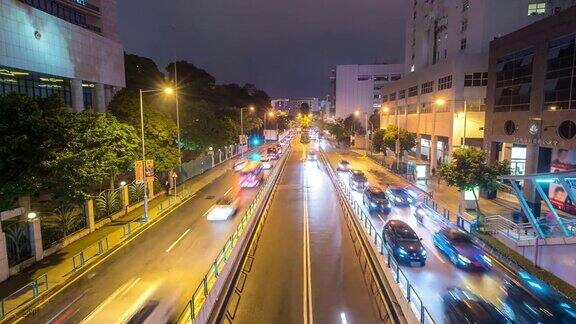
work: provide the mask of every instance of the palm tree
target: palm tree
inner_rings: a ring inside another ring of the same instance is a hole
[[[80,209],[76,206],[67,205],[69,206],[61,206],[57,208],[51,213],[41,216],[41,223],[43,228],[50,230],[55,231],[61,234],[62,238],[66,237],[69,234],[79,229],[84,222],[84,216]]]

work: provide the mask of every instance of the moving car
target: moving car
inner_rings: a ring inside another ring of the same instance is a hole
[[[238,208],[238,198],[233,198],[229,196],[225,196],[220,199],[211,207],[207,213],[207,219],[211,221],[215,221],[226,220],[235,214]]]
[[[262,169],[270,169],[272,168],[272,164],[270,158],[266,157],[268,156],[263,156],[260,160],[260,161],[262,165]]]
[[[307,152],[307,160],[310,161],[316,161],[318,159],[317,156],[316,152],[311,150]]]
[[[510,279],[505,280],[504,286],[507,293],[504,303],[505,313],[517,323],[524,323],[561,324],[576,323],[576,305],[543,282],[525,272],[518,273],[518,281]]]
[[[368,187],[363,194],[363,204],[368,208],[369,212],[385,213],[389,213],[391,209],[390,203],[385,193],[382,189],[375,187]]]
[[[254,162],[254,161],[247,164],[242,170],[240,174],[240,188],[253,188],[259,186],[263,180],[263,176],[262,165],[260,162]]]
[[[453,264],[460,268],[472,270],[488,270],[492,267],[492,262],[488,256],[486,256],[482,249],[474,244],[471,236],[455,228],[444,228],[433,235],[433,241],[435,246],[448,257]]]
[[[271,160],[277,160],[279,158],[279,154],[277,149],[274,145],[273,147],[268,147],[266,152],[268,156]]]
[[[246,165],[248,162],[248,160],[243,158],[240,158],[234,163],[233,168],[234,171],[239,171],[243,169]]]
[[[340,171],[347,172],[351,170],[351,166],[349,162],[345,160],[340,160],[338,164],[337,171]]]
[[[395,206],[400,206],[407,207],[415,203],[415,198],[404,188],[396,186],[387,186],[386,193],[391,203]]]
[[[363,172],[359,170],[351,170],[349,176],[349,184],[352,190],[360,191],[364,191],[368,186],[369,184],[367,178]]]
[[[508,318],[493,305],[484,299],[478,296],[469,290],[455,287],[453,288],[449,288],[443,298],[445,317],[445,323],[452,324],[470,323],[471,324],[500,324],[513,323]]]
[[[403,221],[393,219],[395,220],[389,220],[384,227],[383,232],[384,240],[391,250],[396,260],[401,263],[411,266],[424,266],[427,258],[427,253],[421,242],[421,240],[410,226]]]

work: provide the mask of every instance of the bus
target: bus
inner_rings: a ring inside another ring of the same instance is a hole
[[[240,177],[240,188],[251,188],[258,187],[261,183],[263,179],[263,175],[262,163],[254,161],[249,163],[241,170]]]

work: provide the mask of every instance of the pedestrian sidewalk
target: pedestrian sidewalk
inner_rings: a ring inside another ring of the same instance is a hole
[[[3,302],[4,312],[7,314],[30,300],[39,293],[46,291],[46,287],[52,289],[67,282],[76,274],[81,267],[90,263],[127,240],[133,232],[137,231],[144,226],[139,220],[143,215],[144,211],[142,206],[120,218],[75,241],[31,266],[22,272],[9,278],[0,284],[0,298]],[[185,201],[208,184],[219,178],[231,169],[234,159],[230,159],[190,179],[178,187],[178,196],[167,196],[164,192],[149,202],[149,225],[160,219],[168,212]],[[40,277],[35,288],[32,282]]]

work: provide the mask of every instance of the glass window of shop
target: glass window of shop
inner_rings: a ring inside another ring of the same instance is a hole
[[[71,92],[70,81],[69,79],[26,71],[13,69],[0,66],[0,95],[14,92],[26,95],[33,98],[46,98],[55,95],[61,97],[67,106],[71,106]]]
[[[89,109],[93,108],[93,104],[94,98],[93,100],[94,88],[95,84],[88,82],[84,81],[82,84],[83,94],[84,107],[85,109]]]
[[[547,68],[544,93],[545,92],[544,104],[546,109],[551,111],[558,110],[576,109],[576,74],[575,70],[576,66],[575,33],[552,41],[548,44],[547,63]]]
[[[511,150],[511,162],[510,160],[511,174],[514,175],[525,175],[526,155],[526,146],[518,146],[514,145]]]
[[[533,48],[529,48],[518,52],[512,53],[503,57],[498,58],[496,70],[496,82],[494,112],[517,111],[528,111],[530,104],[531,83],[534,52]]]

